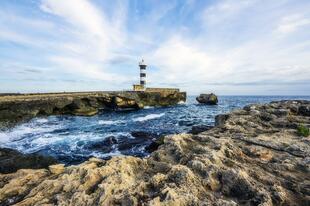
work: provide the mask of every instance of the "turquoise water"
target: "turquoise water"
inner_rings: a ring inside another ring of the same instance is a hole
[[[117,155],[122,155],[145,156],[149,154],[144,150],[152,141],[162,135],[187,132],[195,125],[213,125],[215,115],[228,112],[234,109],[239,108],[251,103],[265,103],[276,100],[291,99],[306,99],[310,100],[310,97],[276,96],[223,96],[219,97],[219,104],[215,106],[201,105],[196,102],[195,97],[190,96],[186,103],[171,107],[159,108],[147,108],[139,111],[121,112],[103,112],[97,115],[90,117],[68,116],[52,116],[32,119],[31,121],[23,124],[4,132],[0,132],[0,138],[1,146],[16,149],[24,153],[37,153],[54,156],[58,160],[67,164],[75,164],[83,161],[93,156],[101,158],[107,158]]]

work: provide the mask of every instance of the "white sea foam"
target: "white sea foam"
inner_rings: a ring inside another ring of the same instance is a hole
[[[24,135],[31,134],[45,133],[50,132],[58,128],[59,127],[54,125],[52,126],[43,126],[45,127],[33,125],[29,124],[25,124],[15,128],[6,134],[11,138],[14,139],[18,139],[24,136]]]
[[[5,133],[4,132],[0,132],[0,143],[4,143],[9,141],[10,140],[9,136]]]
[[[32,146],[38,148],[40,148],[54,144],[58,144],[56,143],[60,142],[64,140],[64,137],[58,136],[44,135],[46,136],[42,136],[31,141]]]
[[[92,152],[91,155],[98,158],[102,158],[116,156],[123,156],[119,150],[115,149],[114,151],[108,153]]]
[[[48,121],[48,119],[46,118],[40,118],[35,120],[37,121],[35,122],[42,123],[47,123]]]
[[[165,113],[161,113],[159,114],[151,114],[141,117],[134,118],[133,121],[137,121],[141,122],[150,120],[159,118],[165,115]]]
[[[121,120],[114,120],[116,121],[108,120],[99,120],[98,124],[103,125],[113,125],[123,123],[125,122]]]
[[[154,106],[145,106],[144,109],[149,109],[156,108]]]

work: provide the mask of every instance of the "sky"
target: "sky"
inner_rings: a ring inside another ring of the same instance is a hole
[[[42,92],[128,90],[134,84],[139,82],[139,73],[138,62],[143,58],[147,64],[147,87],[178,87],[192,95],[207,92],[213,92],[220,95],[310,95],[310,0],[157,0],[16,0],[0,0],[0,92]]]

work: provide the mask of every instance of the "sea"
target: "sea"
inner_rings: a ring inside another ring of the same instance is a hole
[[[305,99],[310,100],[310,96],[219,96],[219,104],[214,106],[198,104],[195,99],[195,96],[189,96],[185,103],[181,103],[175,106],[165,107],[146,107],[145,109],[134,111],[102,111],[97,115],[89,117],[62,115],[35,118],[27,122],[10,129],[4,131],[0,131],[0,147],[12,148],[24,153],[29,154],[33,153],[50,156],[67,165],[78,164],[92,157],[96,157],[106,159],[116,156],[130,155],[140,157],[148,156],[149,152],[145,149],[151,142],[162,136],[171,134],[186,133],[190,131],[193,126],[206,125],[213,126],[215,115],[229,112],[235,109],[244,107],[246,105],[254,103],[266,103],[277,100],[296,99]]]

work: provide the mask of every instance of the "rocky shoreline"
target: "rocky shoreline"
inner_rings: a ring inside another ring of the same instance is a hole
[[[47,169],[21,169],[14,173],[8,174],[0,174],[0,205],[165,205],[260,205],[264,206],[273,205],[310,205],[310,141],[309,137],[298,135],[297,130],[299,125],[310,128],[310,101],[281,101],[258,105],[250,105],[238,110],[216,117],[216,127],[200,133],[172,135],[164,137],[162,145],[147,158],[127,157],[114,157],[108,161],[92,158],[79,165],[66,167],[60,164],[51,166]]]
[[[103,110],[125,110],[140,109],[146,106],[169,106],[179,104],[177,103],[186,101],[186,92],[168,91],[162,91],[154,92],[138,91],[110,92],[87,92],[65,93],[28,94],[22,94],[12,95],[14,94],[0,96],[0,129],[6,127],[14,125],[19,122],[26,121],[36,116],[57,115],[61,115],[66,114],[73,115],[92,116]]]

